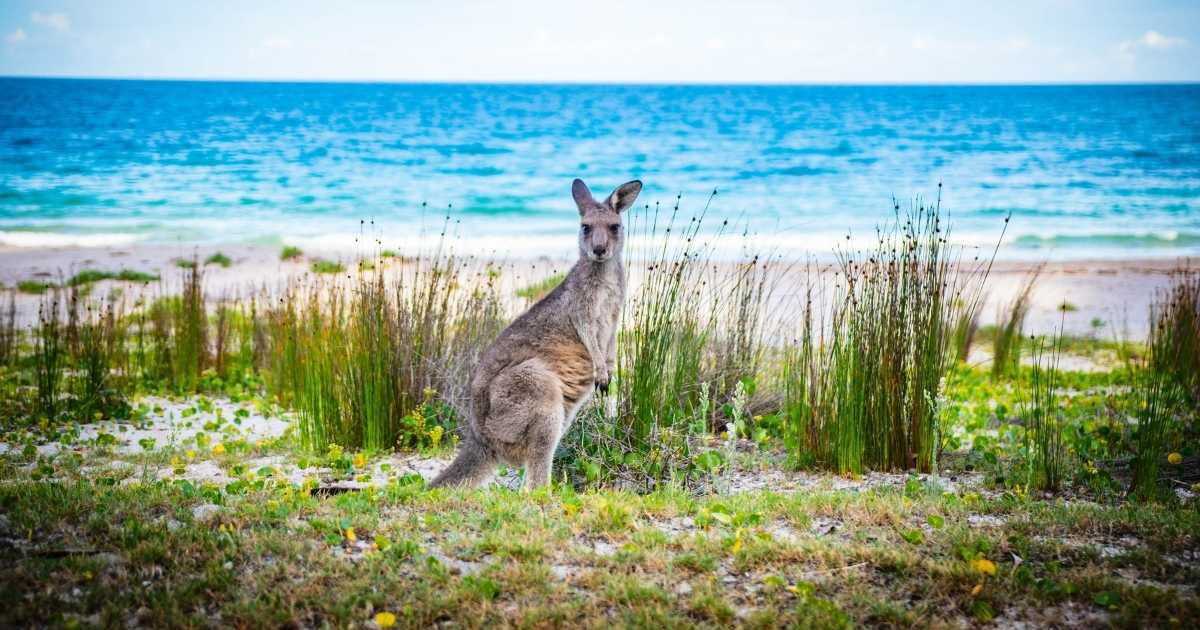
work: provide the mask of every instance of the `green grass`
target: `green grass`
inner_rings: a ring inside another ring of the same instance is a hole
[[[1025,320],[1032,305],[1031,297],[1041,270],[1040,266],[1025,276],[1016,294],[1008,305],[999,312],[993,337],[992,372],[994,378],[1002,378],[1013,372],[1020,363],[1024,325]]]
[[[132,614],[145,626],[170,626],[201,614],[220,617],[222,625],[367,626],[381,611],[395,615],[398,626],[461,625],[534,626],[545,625],[686,627],[728,625],[823,627],[944,624],[977,625],[992,617],[1042,626],[1084,616],[1118,627],[1164,626],[1200,615],[1200,601],[1189,587],[1200,575],[1191,563],[1174,561],[1178,550],[1196,546],[1197,511],[983,497],[971,491],[928,492],[901,484],[852,491],[817,488],[792,494],[764,491],[701,497],[666,491],[641,496],[607,490],[593,492],[425,491],[398,479],[378,490],[319,498],[300,486],[251,473],[236,489],[118,470],[98,479],[69,457],[47,463],[41,470],[62,480],[41,483],[9,469],[0,496],[12,532],[25,532],[0,566],[0,591],[21,604],[0,609],[0,623],[12,628],[89,619],[101,625],[120,625]],[[219,506],[212,520],[198,520],[192,510],[205,503]],[[816,527],[817,522],[837,522],[837,534]],[[1139,542],[1131,548],[1116,541],[1131,535]],[[978,527],[977,518],[994,519],[996,526]],[[1117,554],[1100,554],[1104,546],[1118,546]]]
[[[566,278],[566,274],[561,272],[552,274],[541,280],[520,288],[516,291],[516,295],[531,302],[536,302],[540,300],[548,294],[562,282]]]
[[[122,282],[140,283],[145,284],[158,281],[160,276],[154,274],[128,269],[123,269],[115,272],[92,269],[84,269],[73,275],[67,282],[68,287],[78,287],[106,280],[114,280]]]
[[[280,255],[280,259],[284,261],[292,261],[297,260],[303,257],[303,252],[299,247],[291,246],[284,246],[281,251]]]
[[[221,252],[216,252],[208,257],[205,261],[206,266],[213,264],[218,265],[223,268],[229,268],[232,264],[232,259],[223,253]]]
[[[972,301],[958,305],[958,312],[954,323],[952,345],[954,349],[956,359],[960,362],[966,362],[980,330],[979,320],[986,297],[979,292],[975,292],[977,296]]]
[[[22,280],[17,283],[17,290],[22,293],[34,295],[39,295],[56,286],[49,282],[40,280]]]
[[[343,273],[346,269],[344,265],[340,262],[323,259],[316,259],[311,262],[310,268],[312,272],[320,274],[330,274]]]

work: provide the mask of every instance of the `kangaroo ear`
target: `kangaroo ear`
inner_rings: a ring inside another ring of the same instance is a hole
[[[581,213],[585,208],[596,205],[595,201],[590,190],[584,182],[580,179],[576,178],[573,182],[572,187],[572,196]]]
[[[611,193],[606,202],[614,211],[621,212],[630,207],[635,201],[642,189],[642,182],[639,180],[633,180],[620,186]]]

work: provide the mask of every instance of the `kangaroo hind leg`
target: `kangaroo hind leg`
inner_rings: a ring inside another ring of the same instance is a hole
[[[490,410],[480,430],[510,464],[524,466],[526,470],[526,487],[533,488],[549,484],[552,458],[562,432],[565,417],[561,382],[540,360],[532,359],[506,370],[492,382],[490,394]]]

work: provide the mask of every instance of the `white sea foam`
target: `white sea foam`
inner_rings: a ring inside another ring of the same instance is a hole
[[[31,248],[78,247],[128,246],[143,239],[140,235],[124,233],[64,233],[21,231],[6,231],[0,230],[0,246]]]

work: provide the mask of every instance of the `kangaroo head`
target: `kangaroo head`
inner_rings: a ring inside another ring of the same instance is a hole
[[[587,186],[581,179],[574,179],[572,193],[580,214],[581,226],[579,236],[581,255],[594,262],[603,262],[620,255],[623,246],[624,236],[621,219],[621,213],[633,204],[641,190],[643,184],[638,180],[630,181],[618,187],[602,202],[596,200]]]

